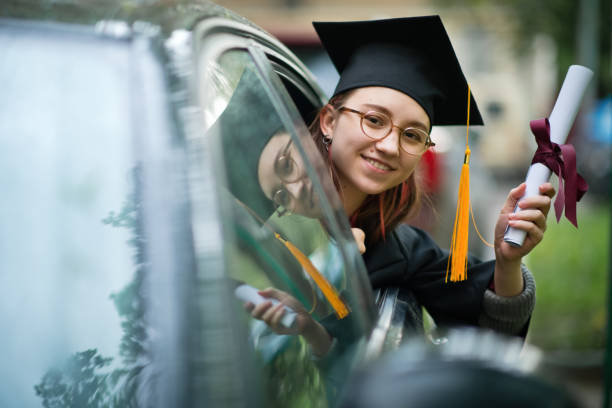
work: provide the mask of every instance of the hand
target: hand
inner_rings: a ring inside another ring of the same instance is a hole
[[[315,355],[322,356],[328,352],[332,343],[332,338],[321,324],[314,320],[297,299],[285,292],[274,288],[268,288],[258,292],[263,297],[277,299],[280,303],[274,306],[271,301],[265,301],[256,306],[250,302],[245,303],[245,308],[250,311],[253,317],[263,321],[277,334],[289,334],[293,335],[298,334],[302,335],[310,345]],[[285,304],[297,313],[296,322],[291,328],[287,328],[280,323],[281,319],[285,312]]]
[[[361,254],[365,253],[366,249],[365,244],[365,234],[363,230],[359,228],[351,228],[353,235],[358,247],[360,254]]]
[[[275,305],[269,300],[263,302],[256,306],[250,302],[245,303],[245,308],[251,313],[252,317],[264,321],[276,334],[302,334],[312,318],[299,301],[292,296],[285,292],[274,288],[268,288],[258,292],[262,297],[275,299],[281,302]],[[284,306],[287,306],[297,313],[296,322],[290,329],[281,324],[281,320],[286,311]]]
[[[555,195],[555,190],[550,183],[544,183],[539,188],[540,195],[526,198],[520,200],[525,191],[526,186],[523,182],[521,185],[511,190],[498,219],[495,229],[495,246],[496,262],[502,267],[509,265],[518,267],[522,257],[528,253],[543,239],[543,235],[546,229],[546,219],[551,203],[551,198]],[[525,240],[521,247],[515,247],[504,241],[504,236],[507,225],[527,232]],[[515,213],[513,212],[518,200],[520,210]]]

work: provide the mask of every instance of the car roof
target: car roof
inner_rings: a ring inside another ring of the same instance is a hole
[[[177,29],[185,29],[190,30],[199,21],[205,18],[216,17],[221,17],[241,23],[263,31],[262,29],[243,17],[223,7],[206,0],[199,0],[195,2],[189,2],[173,0],[143,1],[107,0],[80,1],[70,0],[58,2],[52,2],[40,0],[7,0],[0,10],[0,18],[8,18],[21,20],[55,22],[93,26],[102,20],[122,21],[129,24],[142,21],[158,26],[165,35]]]

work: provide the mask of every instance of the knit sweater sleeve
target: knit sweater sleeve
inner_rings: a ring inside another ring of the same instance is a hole
[[[535,279],[528,269],[522,264],[521,268],[524,284],[524,289],[519,295],[512,297],[503,297],[496,294],[491,290],[487,289],[484,294],[482,307],[482,311],[478,319],[479,326],[489,328],[502,333],[511,334],[519,334],[527,323],[535,306]]]

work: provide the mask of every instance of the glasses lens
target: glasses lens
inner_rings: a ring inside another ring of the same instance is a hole
[[[292,202],[293,202],[291,194],[285,189],[281,188],[274,193],[273,200],[276,205],[284,209],[283,213],[291,210],[292,206]]]
[[[428,136],[425,132],[420,129],[414,128],[407,128],[402,131],[400,141],[400,145],[403,150],[409,153],[414,154],[420,154],[424,152],[427,148],[427,140]]]
[[[274,165],[274,169],[277,176],[282,180],[286,182],[294,182],[300,179],[301,176],[300,171],[296,163],[291,156],[292,155],[288,151],[277,157]]]
[[[387,116],[383,114],[378,112],[371,111],[366,113],[362,116],[361,122],[361,126],[364,133],[368,136],[375,139],[379,139],[383,138],[388,134],[390,130],[392,125],[390,120]]]

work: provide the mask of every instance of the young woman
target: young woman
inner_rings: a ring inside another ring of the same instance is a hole
[[[468,260],[468,279],[462,282],[444,282],[449,253],[440,249],[426,233],[401,223],[418,205],[419,195],[415,169],[422,155],[433,143],[429,136],[433,125],[466,125],[468,86],[439,16],[422,17],[359,22],[315,23],[315,28],[341,76],[334,95],[311,126],[313,138],[330,167],[331,173],[361,248],[373,288],[400,286],[409,289],[440,325],[479,325],[514,334],[524,334],[535,300],[535,285],[532,275],[521,265],[521,259],[541,241],[546,227],[546,219],[554,189],[548,182],[540,187],[541,196],[520,200],[526,187],[522,184],[511,190],[495,227],[495,260],[484,263],[472,259]],[[275,289],[266,289],[261,295],[279,300],[298,312],[298,324],[289,330],[278,324],[284,313],[283,304],[273,306],[271,302],[247,306],[253,317],[263,320],[277,333],[301,334],[311,345],[316,355],[323,355],[331,348],[334,336],[308,315],[300,303],[287,294]],[[502,240],[507,225],[527,231],[527,237],[523,246],[515,248]],[[483,124],[473,97],[470,104],[470,125]],[[513,212],[517,202],[521,211]]]

